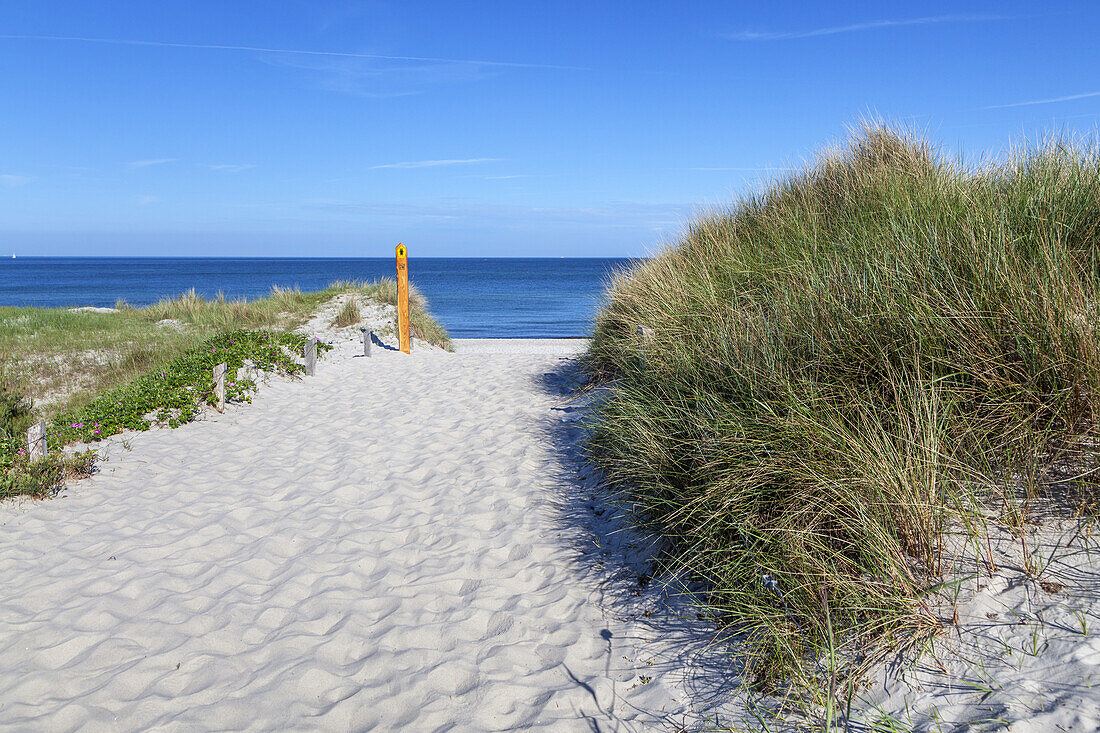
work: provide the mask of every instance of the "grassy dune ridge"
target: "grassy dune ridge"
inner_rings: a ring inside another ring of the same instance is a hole
[[[835,674],[838,655],[857,668],[888,642],[912,642],[935,632],[939,624],[919,599],[948,572],[959,550],[945,548],[947,533],[960,533],[973,569],[989,521],[1020,529],[1044,500],[1069,513],[1092,511],[1100,369],[1097,292],[1100,275],[1100,157],[1096,149],[1056,141],[977,168],[949,159],[918,138],[871,126],[809,168],[728,209],[696,220],[675,246],[615,278],[585,360],[594,381],[613,381],[612,397],[601,406],[588,449],[592,459],[656,529],[671,539],[672,563],[707,579],[714,615],[744,632],[750,671],[765,684],[793,678],[818,689],[826,666]],[[638,334],[639,324],[652,328],[652,339]]]
[[[193,291],[137,309],[119,301],[117,313],[74,312],[64,309],[0,307],[0,378],[38,403],[61,409],[78,407],[98,391],[118,387],[142,373],[178,357],[216,334],[248,329],[289,330],[301,325],[323,304],[341,293],[353,292],[386,304],[397,305],[396,281],[383,279],[373,282],[339,281],[320,291],[304,292],[296,288],[273,287],[269,297],[250,300],[207,299]],[[414,287],[410,289],[411,328],[415,336],[447,349],[450,342],[446,331],[429,313],[425,299]]]
[[[67,457],[55,451],[62,444],[100,440],[123,430],[148,430],[151,418],[174,427],[191,420],[213,399],[211,368],[222,361],[228,364],[227,398],[248,401],[255,388],[254,380],[233,377],[246,361],[260,371],[298,374],[306,336],[291,332],[337,295],[350,293],[385,304],[397,305],[397,283],[386,279],[374,282],[337,282],[322,291],[310,292],[274,287],[269,297],[251,300],[206,299],[192,291],[139,309],[118,302],[118,312],[73,312],[66,309],[0,308],[0,498],[22,494],[45,496],[67,478],[84,476],[94,469],[95,457],[90,451]],[[415,336],[446,349],[451,345],[445,329],[431,317],[421,293],[410,288],[410,327]],[[31,462],[25,450],[25,432],[37,420],[46,420],[53,453],[48,460]],[[347,298],[334,325],[352,326],[362,318],[355,298]],[[321,342],[318,356],[330,347]]]

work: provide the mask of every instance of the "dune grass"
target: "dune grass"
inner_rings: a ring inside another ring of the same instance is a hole
[[[611,396],[599,409],[587,451],[644,519],[670,540],[670,563],[706,581],[709,611],[743,638],[751,676],[772,691],[794,680],[800,692],[832,706],[840,663],[851,673],[887,646],[925,639],[942,625],[921,599],[948,569],[957,550],[945,551],[945,532],[962,531],[971,565],[982,555],[983,521],[998,521],[1021,530],[1036,502],[1045,498],[1069,513],[1092,510],[1100,369],[1097,292],[1100,275],[1100,155],[1095,148],[1055,141],[978,168],[944,156],[919,138],[871,126],[809,168],[730,208],[695,220],[675,246],[615,278],[584,361],[594,381],[612,382]]]
[[[361,320],[361,312],[357,300],[353,299],[348,299],[343,304],[336,314],[331,324],[338,327],[345,327],[353,325],[357,323]]]
[[[0,380],[32,399],[44,413],[76,409],[99,391],[117,388],[139,375],[176,358],[215,335],[245,329],[289,330],[301,326],[320,305],[343,293],[354,293],[386,303],[396,303],[396,282],[386,278],[375,282],[342,281],[316,292],[274,287],[268,297],[250,300],[207,299],[193,291],[137,309],[120,301],[118,313],[72,312],[62,309],[0,307]],[[416,336],[447,349],[451,343],[444,328],[431,317],[423,297],[416,291],[410,295],[411,323]]]
[[[0,307],[0,498],[18,494],[44,496],[66,478],[87,475],[95,466],[91,451],[63,457],[56,448],[77,441],[93,442],[124,430],[144,430],[150,426],[149,415],[173,427],[191,420],[212,397],[211,367],[220,361],[229,364],[228,399],[248,400],[255,386],[251,379],[233,377],[246,360],[258,370],[297,374],[301,368],[289,355],[301,353],[304,336],[289,332],[304,323],[323,304],[340,294],[352,294],[384,303],[397,304],[396,282],[385,279],[373,282],[342,281],[314,293],[274,287],[268,297],[252,300],[205,299],[193,290],[139,309],[120,300],[115,313],[73,312],[68,310]],[[431,316],[419,291],[410,292],[411,325],[414,335],[444,348],[451,348],[446,331]],[[24,450],[26,429],[33,422],[46,419],[53,455],[46,461],[29,462]],[[346,307],[336,318],[357,322],[360,316],[356,300],[347,301],[355,306],[354,314]],[[318,355],[328,347],[321,343]]]
[[[409,291],[410,329],[412,336],[447,350],[452,350],[451,340],[445,329],[429,312],[427,300],[415,285],[410,282]],[[396,280],[386,278],[365,285],[354,281],[342,281],[332,284],[336,288],[366,289],[366,293],[379,302],[396,307],[398,303],[398,289]]]

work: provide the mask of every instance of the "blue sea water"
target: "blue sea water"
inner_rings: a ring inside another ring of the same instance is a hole
[[[193,289],[210,298],[221,292],[229,299],[264,297],[274,285],[312,290],[322,289],[335,280],[370,280],[395,275],[394,258],[114,258],[24,257],[0,260],[0,305],[45,307],[112,306],[121,298],[134,305],[144,305]],[[454,337],[551,338],[589,335],[593,318],[611,273],[630,264],[622,259],[568,258],[411,258],[409,262],[411,282],[427,296],[431,310]]]

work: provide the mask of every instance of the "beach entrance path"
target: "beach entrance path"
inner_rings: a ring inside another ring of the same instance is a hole
[[[656,730],[692,718],[689,685],[701,675],[675,634],[657,633],[652,620],[624,610],[647,580],[631,574],[629,532],[602,539],[576,519],[586,508],[569,506],[581,480],[563,458],[573,413],[564,394],[548,387],[580,342],[548,341],[504,344],[460,342],[457,355],[417,349],[410,357],[375,347],[371,359],[353,356],[362,346],[345,342],[318,365],[317,376],[262,386],[255,402],[183,427],[115,438],[101,473],[46,501],[0,505],[0,727],[23,730],[508,730]]]

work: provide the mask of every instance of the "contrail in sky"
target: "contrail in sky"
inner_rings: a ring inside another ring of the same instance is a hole
[[[1075,100],[1100,96],[1100,91],[1094,91],[1052,98],[1041,99],[1012,103],[986,106],[979,109],[999,109],[1026,106],[1055,103]]]
[[[487,162],[496,162],[500,160],[496,158],[477,158],[473,159],[449,159],[433,160],[411,161],[383,164],[373,166],[369,169],[382,169],[387,168],[406,169],[443,166],[473,164]]]
[[[972,15],[949,15],[902,19],[890,19],[797,31],[760,32],[744,31],[728,34],[731,39],[743,41],[764,41],[798,39],[808,38],[907,26],[962,22],[970,22],[1000,20],[1008,20],[1003,16],[970,14]]]
[[[66,36],[0,34],[0,40],[63,41],[116,45],[139,46],[270,53],[399,61],[455,63],[502,67],[582,71],[590,70],[582,67],[559,65],[430,57],[404,56],[345,52],[272,48],[237,45],[189,43]]]

